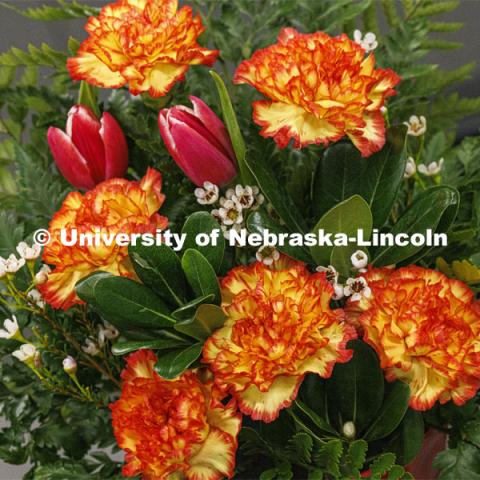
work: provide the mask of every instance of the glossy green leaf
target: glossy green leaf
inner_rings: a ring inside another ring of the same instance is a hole
[[[182,306],[185,300],[186,294],[186,283],[185,276],[182,269],[180,260],[171,247],[162,244],[158,246],[129,245],[129,255],[136,273],[142,282],[168,303],[177,306]]]
[[[337,436],[338,434],[334,428],[330,426],[328,422],[318,414],[314,411],[307,405],[301,401],[297,399],[294,403],[294,410],[301,418],[306,419],[306,424],[311,423],[316,427],[326,433]]]
[[[410,388],[405,382],[397,381],[390,387],[382,406],[380,410],[377,414],[374,421],[371,423],[366,432],[362,437],[368,441],[378,440],[387,436],[396,429],[402,420],[408,408],[408,404],[410,397]]]
[[[167,350],[176,348],[189,344],[185,340],[161,339],[154,340],[134,341],[116,342],[112,347],[112,353],[115,355],[121,356],[131,352],[136,351],[142,349],[163,350]]]
[[[227,89],[223,80],[213,69],[210,73],[215,83],[219,95],[224,121],[230,136],[242,179],[242,181],[246,184],[252,185],[254,182],[250,171],[245,163],[246,151],[246,147],[229,94]]]
[[[153,292],[145,286],[126,277],[121,277],[113,276],[100,279],[96,283],[94,287],[95,306],[101,314],[106,314],[109,320],[121,329],[140,328],[155,329],[172,326],[175,322],[169,314],[169,310],[163,301]]]
[[[222,327],[226,320],[226,316],[222,309],[218,305],[203,304],[198,307],[195,316],[191,319],[185,320],[181,322],[177,322],[174,326],[175,330],[190,336],[198,340],[203,341],[210,337],[213,332],[219,328]]]
[[[190,319],[194,316],[198,308],[202,304],[206,304],[211,302],[215,299],[214,294],[211,294],[203,296],[194,299],[173,312],[172,313],[172,317],[178,321],[182,321]]]
[[[106,272],[98,271],[82,279],[76,283],[75,288],[77,295],[84,301],[88,304],[94,306],[96,301],[94,290],[97,283],[101,280],[106,278],[113,277],[112,273]]]
[[[395,432],[394,437],[394,441],[389,445],[389,450],[396,454],[397,463],[404,465],[406,465],[413,461],[423,446],[424,440],[424,425],[422,413],[411,409],[408,409],[400,425]]]
[[[278,236],[280,233],[288,233],[285,227],[283,227],[277,223],[264,211],[255,211],[248,216],[247,223],[247,227],[250,232],[262,234],[266,230]],[[292,246],[287,243],[283,246],[277,244],[276,249],[295,259],[308,263],[312,262],[311,256],[307,248],[299,246]]]
[[[350,144],[340,143],[334,145],[327,149],[318,164],[315,173],[312,190],[312,201],[314,214],[318,218],[339,203],[354,195],[360,195],[368,204],[372,214],[374,227],[379,228],[383,226],[389,215],[402,181],[406,162],[406,151],[405,147],[406,127],[402,125],[389,129],[387,133],[387,141],[381,151],[367,158],[363,158],[356,147]]]
[[[384,389],[384,377],[377,357],[373,349],[365,343],[359,340],[354,340],[347,346],[355,351],[351,360],[342,364],[336,364],[332,376],[326,381],[329,412],[329,417],[337,424],[337,429],[341,430],[344,423],[352,420],[358,433],[368,426],[376,417],[383,403]]]
[[[412,234],[416,233],[425,234],[430,229],[434,232],[438,233],[447,231],[454,219],[457,213],[459,204],[459,195],[457,190],[451,187],[445,186],[436,186],[423,191],[416,199],[411,208],[404,213],[390,231],[391,234],[396,235],[401,233]],[[404,261],[408,259],[410,263],[419,260],[430,248],[410,244],[406,246],[386,246],[376,248],[372,255],[372,263],[376,266],[381,266],[395,264]]]
[[[369,239],[372,229],[372,216],[368,205],[364,199],[358,195],[355,195],[337,205],[324,214],[312,230],[315,234],[322,230],[326,235],[331,234],[331,240],[333,241],[336,234],[346,234],[348,238],[357,237],[357,231],[362,230],[365,241]],[[327,246],[312,246],[310,250],[312,257],[318,265],[326,266],[330,263],[333,247]],[[337,250],[334,258],[346,258],[351,255],[352,245],[350,241],[349,244],[344,246],[336,245]]]
[[[213,268],[206,258],[198,251],[193,249],[187,249],[184,254],[181,261],[183,270],[190,285],[195,295],[199,296],[214,295],[214,303],[219,304],[221,300],[220,287],[217,277]]]
[[[203,343],[196,343],[186,348],[180,348],[159,357],[156,366],[155,364],[155,369],[160,376],[166,379],[173,379],[177,377],[193,364],[200,356],[203,348]]]
[[[225,246],[225,240],[219,224],[209,212],[196,212],[188,217],[182,229],[182,234],[186,234],[184,250],[191,248],[197,250],[202,253],[211,264],[217,273],[219,270],[224,256]],[[205,246],[199,246],[196,241],[197,234],[211,234],[216,231],[215,241],[217,245],[213,245],[213,241]]]
[[[304,233],[306,230],[306,225],[304,220],[304,216],[289,196],[283,184],[281,184],[271,166],[267,164],[263,157],[256,157],[254,161],[252,158],[247,159],[247,164],[254,176],[257,184],[266,198],[273,206],[280,217],[285,223],[288,229],[293,232]]]

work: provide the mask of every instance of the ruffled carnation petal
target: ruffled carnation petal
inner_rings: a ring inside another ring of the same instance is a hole
[[[346,311],[348,320],[363,332],[364,338],[377,352],[388,381],[399,379],[409,384],[411,391],[410,406],[417,410],[429,410],[437,401],[444,403],[453,400],[457,405],[461,405],[474,396],[480,386],[480,307],[471,290],[464,283],[448,278],[439,272],[414,266],[397,269],[370,269],[364,276],[372,292],[371,298],[357,302],[348,301]]]

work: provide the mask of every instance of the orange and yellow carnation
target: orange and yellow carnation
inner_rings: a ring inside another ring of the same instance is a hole
[[[230,479],[233,475],[238,433],[241,427],[241,415],[237,412],[235,404],[232,400],[225,406],[221,403],[211,380],[203,380],[199,371],[187,371],[175,380],[164,380],[153,370],[157,359],[152,350],[140,350],[127,357],[127,366],[122,375],[123,381],[121,398],[111,405],[113,428],[118,444],[126,453],[126,463],[123,469],[123,474],[128,477],[141,475],[144,480],[176,479],[184,478],[188,480],[219,480],[226,477]]]
[[[372,291],[371,297],[348,303],[346,308],[347,319],[358,325],[363,332],[364,338],[377,352],[388,381],[400,380],[409,384],[411,392],[410,405],[415,410],[428,410],[438,400],[442,403],[452,400],[459,406],[474,396],[480,386],[480,303],[474,299],[472,291],[460,281],[451,279],[436,271],[414,266],[397,269],[371,269],[363,275]]]
[[[117,244],[115,238],[116,234],[155,233],[157,229],[165,229],[168,224],[167,218],[157,213],[164,200],[164,196],[161,192],[161,174],[156,170],[149,168],[145,176],[139,181],[129,181],[125,179],[111,179],[103,182],[84,195],[78,192],[69,193],[60,209],[54,216],[49,224],[50,242],[44,247],[43,262],[56,268],[48,276],[48,281],[39,287],[44,298],[52,307],[66,309],[77,303],[81,303],[75,292],[75,284],[81,279],[96,271],[103,271],[136,279],[134,271],[128,256],[128,247]],[[99,233],[99,238],[108,240],[100,243],[86,240],[82,246],[81,237],[86,238]],[[64,240],[72,244],[68,247]],[[62,240],[62,229],[65,233]]]
[[[152,97],[164,96],[178,80],[183,80],[190,65],[206,64],[211,66],[215,61],[219,51],[209,50],[198,45],[197,39],[204,30],[200,16],[193,16],[191,7],[185,6],[178,10],[178,0],[119,0],[114,3],[104,6],[97,17],[90,17],[85,28],[90,36],[81,44],[76,57],[68,59],[67,66],[73,79],[82,80],[101,87],[118,88],[128,83],[131,94],[149,92]]]
[[[326,378],[330,376],[336,362],[347,362],[351,357],[351,351],[346,349],[346,343],[356,336],[354,328],[343,323],[344,313],[341,309],[332,310],[329,305],[334,289],[327,281],[324,273],[311,274],[303,263],[282,258],[270,268],[260,262],[234,268],[222,281],[222,305],[227,316],[224,326],[216,331],[206,342],[203,351],[203,360],[213,370],[216,386],[226,394],[232,395],[238,402],[240,410],[254,419],[270,422],[277,418],[281,409],[289,406],[296,397],[299,387],[306,373],[311,372]]]
[[[345,35],[331,37],[325,33],[301,34],[292,28],[285,28],[280,33],[278,43],[255,52],[251,58],[242,62],[235,73],[234,83],[249,83],[269,99],[253,102],[253,115],[255,122],[262,127],[261,134],[265,137],[273,137],[278,146],[284,149],[293,138],[296,149],[311,144],[327,144],[348,136],[364,157],[382,149],[385,142],[385,123],[381,110],[386,98],[396,93],[393,88],[400,80],[399,76],[390,69],[376,69],[374,53],[365,56],[365,50]]]

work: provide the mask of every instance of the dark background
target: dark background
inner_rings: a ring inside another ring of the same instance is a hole
[[[84,20],[70,20],[55,22],[38,22],[23,17],[4,7],[0,6],[0,52],[7,50],[14,46],[24,49],[30,42],[36,45],[44,42],[58,50],[66,50],[66,42],[71,35],[80,41],[87,37],[83,30]],[[452,41],[458,41],[464,44],[464,48],[448,51],[438,51],[430,54],[425,58],[425,62],[438,64],[445,69],[453,69],[478,58],[480,49],[480,0],[460,0],[459,9],[443,16],[447,20],[464,23],[464,29],[442,36]],[[478,64],[470,80],[464,83],[457,89],[461,95],[469,97],[480,96],[480,68]],[[0,480],[20,480],[23,474],[27,469],[22,466],[10,466],[0,462]],[[461,123],[458,133],[459,138],[478,133],[480,126],[480,114],[469,118]],[[3,0],[3,2],[19,8],[24,8],[38,6],[45,4],[55,5],[56,2],[49,0]],[[96,6],[101,6],[112,2],[97,0],[82,0],[81,3]],[[267,0],[251,0],[255,1],[269,1]],[[437,16],[440,22],[442,16]],[[310,0],[313,2],[322,0]]]

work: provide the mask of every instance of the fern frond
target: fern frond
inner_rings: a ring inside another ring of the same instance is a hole
[[[63,53],[53,49],[43,42],[39,48],[30,43],[28,46],[28,52],[15,47],[13,47],[8,51],[0,54],[0,66],[17,67],[21,66],[25,67],[42,66],[46,66],[57,69],[64,69],[67,56]]]
[[[43,21],[62,20],[81,18],[99,14],[100,8],[80,4],[75,0],[71,2],[67,2],[64,0],[57,0],[58,7],[43,5],[39,7],[30,7],[26,9],[21,9],[15,6],[5,2],[0,3],[3,7],[8,8],[25,17],[35,20]]]

